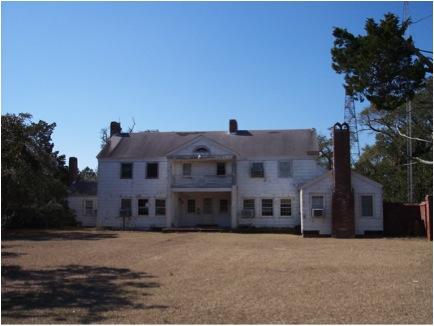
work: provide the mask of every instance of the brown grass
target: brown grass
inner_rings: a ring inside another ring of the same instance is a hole
[[[283,323],[432,323],[432,244],[422,239],[358,239],[346,240],[327,238],[305,238],[284,234],[183,233],[121,232],[88,230],[67,231],[21,232],[2,236],[2,323]]]

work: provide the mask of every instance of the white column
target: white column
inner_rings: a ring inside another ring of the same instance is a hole
[[[235,185],[232,186],[231,197],[231,228],[234,229],[238,227],[237,214],[237,186]]]

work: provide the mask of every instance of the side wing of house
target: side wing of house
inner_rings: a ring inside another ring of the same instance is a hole
[[[75,195],[69,195],[68,198],[68,202],[69,208],[74,211],[76,216],[76,220],[80,225],[88,227],[96,226],[97,206],[97,196]]]

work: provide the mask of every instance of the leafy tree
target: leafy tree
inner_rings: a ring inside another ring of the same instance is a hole
[[[97,173],[92,169],[88,167],[85,167],[84,169],[80,171],[78,176],[80,180],[89,181],[96,181],[97,179]]]
[[[318,135],[317,138],[318,138],[319,150],[319,156],[318,160],[320,165],[329,170],[331,170],[333,165],[333,142],[332,138],[322,135]]]
[[[21,113],[17,115],[13,114],[1,115],[1,142],[2,164],[1,173],[3,190],[1,194],[2,204],[2,225],[13,227],[31,226],[36,227],[47,227],[69,225],[74,224],[74,218],[72,213],[67,207],[65,199],[67,192],[66,185],[68,177],[64,156],[53,150],[54,145],[50,139],[56,123],[49,124],[45,121],[31,122],[32,115],[25,113]]]
[[[360,101],[369,100],[377,110],[395,110],[407,101],[412,99],[417,91],[425,87],[426,77],[433,72],[432,60],[422,54],[423,50],[417,49],[411,37],[406,37],[405,33],[411,23],[410,19],[400,23],[398,17],[388,12],[378,25],[373,19],[367,19],[365,26],[366,35],[354,35],[342,28],[335,28],[332,35],[335,37],[334,46],[331,51],[333,63],[332,68],[338,73],[345,75],[345,88],[348,94]]]

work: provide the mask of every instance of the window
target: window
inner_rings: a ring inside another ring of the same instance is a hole
[[[273,214],[273,200],[271,199],[262,199],[262,216],[272,216]]]
[[[243,209],[248,210],[253,210],[254,212],[255,208],[255,204],[254,199],[245,199],[243,202]]]
[[[372,217],[373,215],[373,196],[371,195],[362,195],[361,198],[361,205],[362,213],[361,215],[365,217]]]
[[[226,199],[222,199],[220,200],[219,211],[221,213],[227,213],[228,211],[228,200]]]
[[[279,177],[282,178],[286,178],[291,176],[292,174],[291,168],[292,166],[291,161],[280,161],[282,162],[278,162],[279,172]]]
[[[121,201],[121,205],[120,216],[125,216],[127,217],[132,215],[131,212],[131,199],[129,198],[122,198]]]
[[[138,215],[149,215],[149,203],[148,199],[138,199]]]
[[[191,164],[189,163],[184,163],[182,166],[182,170],[183,176],[191,176]]]
[[[262,162],[258,163],[252,163],[251,168],[251,177],[254,178],[263,178],[264,176],[264,166]]]
[[[133,164],[131,163],[121,163],[121,178],[124,179],[131,179],[133,174]]]
[[[205,154],[209,153],[209,152],[208,148],[204,147],[199,147],[195,149],[194,152],[196,153],[200,153]]]
[[[155,214],[158,215],[165,215],[166,213],[166,201],[163,199],[159,199],[155,200]]]
[[[158,178],[158,163],[154,162],[156,163],[147,163],[146,174],[146,178]]]
[[[312,196],[312,209],[324,209],[324,203],[323,196]]]
[[[196,212],[196,208],[195,201],[194,199],[189,199],[187,202],[187,212],[190,213],[194,213]]]
[[[226,175],[226,163],[222,162],[218,162],[220,163],[217,163],[217,173],[215,174],[220,175]]]
[[[281,199],[280,202],[280,216],[291,216],[291,199]]]
[[[212,214],[212,198],[204,198],[203,203],[203,213],[206,214]]]
[[[91,200],[85,200],[85,216],[92,216],[94,215],[93,206],[93,201]]]

